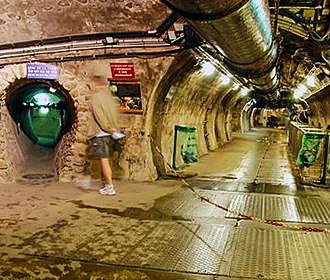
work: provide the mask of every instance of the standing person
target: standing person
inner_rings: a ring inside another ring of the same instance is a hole
[[[92,74],[90,86],[91,92],[91,115],[89,120],[88,135],[88,139],[90,140],[90,144],[88,152],[88,156],[90,159],[99,160],[101,168],[101,172],[104,179],[104,186],[99,191],[100,194],[105,195],[115,195],[116,193],[113,184],[112,175],[112,171],[109,160],[115,150],[116,143],[111,136],[111,133],[118,132],[117,114],[118,116],[118,108],[110,90],[106,74],[101,72],[101,69],[96,69]]]

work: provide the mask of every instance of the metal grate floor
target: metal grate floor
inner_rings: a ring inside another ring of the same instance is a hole
[[[330,224],[330,203],[319,198],[310,197],[310,198],[291,197],[273,196],[261,196],[249,194],[249,195],[242,194],[234,196],[230,205],[229,208],[235,211],[248,215],[263,219],[270,219],[276,221],[304,223],[311,223]],[[237,218],[240,216],[229,213],[225,216],[228,218]]]
[[[205,190],[218,191],[222,191],[240,193],[249,193],[272,194],[284,195],[299,196],[317,196],[317,192],[312,189],[299,188],[295,185],[284,185],[280,183],[276,184],[272,183],[248,183],[236,181],[229,182],[225,181],[210,180],[204,179],[192,179],[187,181],[193,186],[199,189]]]
[[[288,274],[287,261],[285,249],[284,235],[283,232],[269,230],[245,228],[237,231],[235,235],[235,257],[233,260],[231,267],[230,276],[239,277],[250,277],[256,279],[288,279]]]
[[[84,234],[78,241],[70,231],[74,229],[71,224],[65,225],[60,229],[49,228],[47,235],[56,238],[56,242],[46,242],[45,237],[46,231],[35,234],[27,244],[27,240],[18,246],[25,254],[58,258],[63,256],[67,259],[80,260],[85,263],[98,261],[104,265],[116,265],[161,271],[167,271],[205,276],[223,277],[230,279],[307,280],[330,280],[330,244],[329,236],[323,233],[307,233],[261,228],[254,228],[249,225],[234,227],[227,225],[201,224],[182,222],[145,222],[129,221],[124,231],[117,222],[106,225],[107,217],[96,222],[107,226],[104,228],[100,227],[98,231],[87,231],[90,224],[82,225]]]
[[[314,280],[326,280],[330,279],[330,242],[329,235],[318,233],[286,233],[287,247],[286,249],[288,257],[288,263],[291,280],[299,280],[303,279]]]

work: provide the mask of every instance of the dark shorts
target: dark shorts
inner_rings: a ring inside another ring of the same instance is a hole
[[[117,149],[118,144],[113,140],[111,136],[105,136],[101,137],[95,137],[91,139],[90,140],[89,147],[87,151],[87,157],[92,160],[94,160],[104,158],[108,158],[112,156]]]

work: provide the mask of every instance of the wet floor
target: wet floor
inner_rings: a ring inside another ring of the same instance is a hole
[[[29,183],[0,186],[0,206],[2,210],[0,221],[0,279],[179,279],[195,280],[214,279],[220,280],[229,279],[295,279],[330,279],[330,244],[329,232],[307,232],[301,228],[318,228],[330,230],[330,196],[328,190],[299,185],[296,180],[294,166],[288,154],[285,134],[281,131],[270,129],[259,129],[243,136],[237,136],[232,143],[226,145],[221,149],[203,157],[198,164],[189,166],[186,172],[195,172],[199,175],[186,180],[197,193],[192,192],[181,180],[168,180],[149,183],[116,182],[117,194],[114,198],[97,195],[98,184],[56,184],[49,182],[42,184]],[[261,222],[268,220],[289,226],[285,227],[272,226]],[[251,221],[247,217],[257,218],[259,222]],[[235,213],[244,213],[245,218]]]

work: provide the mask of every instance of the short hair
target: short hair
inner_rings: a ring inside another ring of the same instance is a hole
[[[108,78],[110,67],[106,67],[106,65],[102,63],[98,63],[94,61],[89,64],[88,69],[90,79],[97,81],[107,81],[108,79]]]

